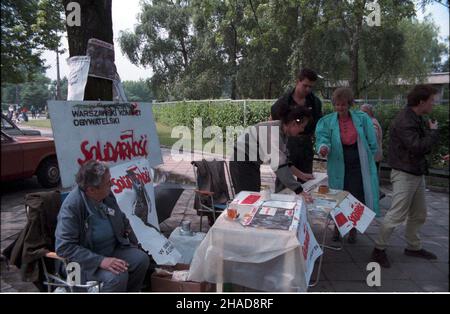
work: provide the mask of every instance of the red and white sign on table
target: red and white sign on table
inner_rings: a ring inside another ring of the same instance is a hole
[[[352,228],[355,228],[363,234],[367,228],[370,224],[374,218],[376,214],[369,208],[359,201],[352,195],[348,194],[336,208],[331,211],[332,217],[342,236],[346,235]]]
[[[316,239],[307,219],[306,210],[300,210],[300,218],[299,225],[297,231],[297,237],[300,243],[303,257],[305,262],[305,276],[306,284],[309,285],[310,280],[312,273],[314,269],[315,262],[323,253],[322,249]]]

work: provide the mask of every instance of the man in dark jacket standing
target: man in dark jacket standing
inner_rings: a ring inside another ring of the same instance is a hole
[[[385,252],[390,237],[395,228],[406,221],[405,235],[407,244],[404,254],[410,256],[428,259],[436,259],[435,255],[422,248],[418,232],[421,227],[425,222],[427,213],[425,201],[425,175],[429,172],[425,155],[430,153],[432,148],[438,141],[438,123],[430,120],[426,121],[422,115],[431,114],[437,90],[429,85],[416,85],[407,96],[407,106],[398,114],[391,124],[389,133],[390,137],[388,155],[388,161],[391,168],[391,180],[393,187],[393,194],[391,206],[385,217],[371,258],[383,267],[391,267]]]
[[[304,173],[304,177],[299,181],[304,182],[312,178],[313,162],[314,153],[312,140],[317,122],[322,116],[322,105],[320,100],[311,92],[318,77],[316,73],[312,70],[304,68],[298,74],[295,88],[278,99],[271,107],[271,116],[272,120],[280,120],[280,108],[287,106],[288,107],[304,106],[311,111],[312,117],[301,136],[289,137],[287,146],[289,153],[289,159],[297,169]]]

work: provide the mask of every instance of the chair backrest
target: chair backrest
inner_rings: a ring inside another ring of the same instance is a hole
[[[33,246],[41,246],[51,252],[55,252],[55,232],[57,224],[57,218],[62,204],[69,192],[50,191],[52,192],[43,192],[27,194],[25,198],[25,203],[28,219],[34,221],[29,225],[33,225],[33,235],[37,230],[41,230],[42,242],[35,241],[35,236],[26,240],[28,245]],[[71,291],[80,291],[85,292],[88,285],[71,285],[66,279],[66,261],[55,254],[57,258],[45,258],[43,255],[40,259],[40,268],[42,272],[39,282],[35,283],[41,291],[45,291],[45,285],[47,291],[51,292],[55,286],[62,289],[66,292]],[[91,282],[92,285],[98,285],[98,282]]]
[[[46,249],[54,252],[55,246],[55,232],[57,221],[57,217],[62,203],[61,198],[61,193],[58,191],[52,191],[48,192],[30,193],[25,196],[25,203],[28,221],[33,220],[34,223],[30,226],[36,226],[36,230],[32,230],[32,233],[39,232],[41,238],[45,241]],[[29,237],[28,241],[32,242],[35,237]],[[31,242],[30,245],[34,245]],[[44,243],[40,244],[44,246]]]
[[[234,197],[234,193],[230,175],[226,161],[220,160],[214,160],[210,161],[203,159],[200,161],[191,161],[192,166],[193,164],[196,183],[198,189],[203,191],[214,192],[213,199],[215,204],[224,204]]]

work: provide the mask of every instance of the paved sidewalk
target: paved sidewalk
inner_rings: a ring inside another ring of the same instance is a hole
[[[393,265],[391,269],[382,269],[381,276],[381,287],[369,288],[366,283],[367,273],[366,268],[382,218],[376,218],[364,235],[359,234],[358,242],[352,245],[345,243],[343,251],[338,252],[325,250],[323,270],[319,284],[308,291],[315,292],[399,292],[448,291],[449,270],[448,266],[449,238],[449,198],[448,193],[443,193],[427,191],[426,196],[428,207],[428,219],[421,231],[424,247],[438,255],[438,261],[428,261],[403,255],[403,250],[406,244],[404,236],[404,226],[399,227],[394,233],[391,240],[391,246],[388,250],[388,255]],[[170,150],[162,149],[164,164],[157,167],[156,172],[159,180],[163,180],[181,183],[186,189],[180,197],[170,217],[161,224],[161,230],[167,235],[184,220],[190,220],[194,231],[199,231],[199,218],[193,208],[194,194],[194,175],[190,160],[176,161],[171,157]],[[1,225],[1,248],[6,247],[23,227],[26,221],[22,203],[11,206],[11,202],[2,198]],[[1,272],[1,292],[30,291],[37,291],[32,284],[21,282],[19,274],[16,268],[12,266],[9,271],[5,270],[5,265],[2,261]],[[391,204],[391,187],[387,185],[381,187],[387,196],[380,202],[382,217]],[[262,184],[269,184],[273,187],[275,176],[268,166],[262,166]],[[324,164],[315,163],[315,171],[324,170]],[[209,229],[205,218],[203,224],[203,232]],[[193,153],[192,160],[200,160],[201,156]],[[316,226],[312,226],[318,238],[320,233]],[[331,233],[327,242],[331,242]]]

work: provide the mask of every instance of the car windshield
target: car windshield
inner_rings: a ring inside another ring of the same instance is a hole
[[[1,130],[7,130],[14,129],[17,128],[13,125],[7,120],[3,117],[2,116],[1,123]]]
[[[1,135],[1,143],[6,143],[11,141],[9,137],[5,134],[2,132]]]

